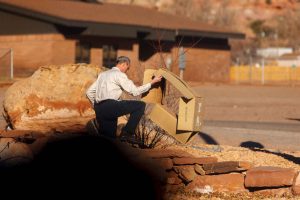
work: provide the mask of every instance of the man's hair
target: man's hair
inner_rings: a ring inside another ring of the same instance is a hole
[[[124,56],[121,56],[117,58],[116,63],[116,64],[120,64],[125,63],[130,64],[130,59],[128,57]]]

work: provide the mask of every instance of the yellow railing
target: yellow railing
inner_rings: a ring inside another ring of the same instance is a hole
[[[300,81],[300,67],[290,67],[272,66],[258,67],[252,66],[248,66],[242,65],[244,66],[231,66],[230,69],[230,80],[237,83],[242,82],[260,82],[263,84],[267,83],[282,82],[289,82],[291,83]]]

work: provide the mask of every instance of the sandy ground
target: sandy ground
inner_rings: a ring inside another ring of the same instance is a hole
[[[224,85],[204,85],[200,86],[194,86],[194,90],[201,95],[205,97],[205,120],[237,121],[267,122],[288,123],[300,124],[300,87],[276,86],[258,86]]]

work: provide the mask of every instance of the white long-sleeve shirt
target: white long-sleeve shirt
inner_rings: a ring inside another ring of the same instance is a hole
[[[89,87],[86,93],[86,94],[88,98],[91,102],[92,104],[101,102],[102,101],[108,99],[119,100],[120,97],[122,93],[122,90],[124,90],[133,95],[133,96],[137,96],[143,93],[148,91],[151,87],[151,83],[148,83],[143,85],[139,87],[135,86],[133,82],[129,80],[126,74],[120,71],[120,69],[116,67],[113,67],[112,69],[101,73],[98,77],[96,81]]]

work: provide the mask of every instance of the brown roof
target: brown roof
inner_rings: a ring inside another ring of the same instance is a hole
[[[11,11],[26,12],[25,14],[30,15],[30,13],[41,14],[48,17],[53,17],[57,19],[66,20],[73,22],[91,22],[109,24],[116,24],[138,26],[150,28],[155,28],[168,29],[178,31],[187,31],[209,33],[219,33],[221,36],[225,34],[229,37],[238,38],[243,38],[244,34],[206,24],[193,21],[187,18],[172,15],[163,13],[150,9],[138,6],[107,3],[99,4],[74,1],[43,0],[42,0],[0,0],[0,8]]]

